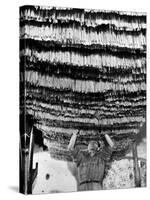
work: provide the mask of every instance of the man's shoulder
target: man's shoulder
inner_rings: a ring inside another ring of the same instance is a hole
[[[81,151],[80,149],[80,154],[82,154],[84,156],[89,156],[89,154],[88,150],[84,149],[82,149]]]
[[[80,149],[78,146],[73,149],[71,149],[69,150],[71,154],[75,155],[79,155],[84,154],[84,150]]]
[[[111,159],[111,156],[113,152],[113,148],[111,147],[105,147],[99,151],[98,154],[103,160],[107,161]]]
[[[81,153],[83,154],[87,154],[89,152],[85,149],[81,149],[80,152]]]

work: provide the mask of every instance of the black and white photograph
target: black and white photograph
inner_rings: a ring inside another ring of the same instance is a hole
[[[147,47],[146,37],[147,31],[146,12],[106,10],[100,8],[94,9],[76,8],[33,5],[26,5],[19,8],[20,46],[19,53],[20,65],[19,83],[20,97],[19,113],[20,123],[19,146],[19,191],[24,194],[39,194],[73,192],[83,191],[104,190],[139,188],[147,186],[147,161],[146,112],[146,59]]]

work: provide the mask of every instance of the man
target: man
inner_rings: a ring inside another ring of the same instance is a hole
[[[109,146],[110,147],[106,148],[102,151],[98,151],[98,144],[97,142],[92,140],[92,141],[89,142],[87,150],[81,151],[77,148],[74,148],[77,136],[79,132],[77,133],[73,133],[68,146],[68,150],[70,151],[73,158],[77,165],[78,175],[77,179],[78,181],[78,189],[79,191],[92,190],[101,190],[102,188],[102,183],[104,176],[105,165],[107,161],[109,161],[110,158],[114,147],[114,144],[110,137],[106,134],[104,136]]]

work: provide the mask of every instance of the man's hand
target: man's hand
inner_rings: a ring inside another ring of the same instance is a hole
[[[78,136],[80,132],[80,130],[76,131],[78,132],[73,132],[73,135]]]
[[[77,137],[79,135],[80,131],[79,129],[76,133]]]

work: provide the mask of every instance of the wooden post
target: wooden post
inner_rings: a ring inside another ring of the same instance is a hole
[[[137,187],[141,187],[141,182],[140,171],[138,163],[137,147],[137,146],[136,142],[137,141],[133,142],[132,150],[134,163],[134,168],[135,182],[135,186]]]
[[[27,192],[28,194],[32,194],[32,186],[35,179],[37,175],[38,167],[38,163],[36,163],[36,165],[35,169],[32,169],[33,165],[33,158],[34,142],[33,128],[32,126],[30,137],[29,151],[28,164],[28,184],[27,188],[28,186]]]
[[[28,176],[27,174],[28,180],[28,182],[27,189],[28,187],[27,192],[28,194],[32,194],[32,182],[31,184],[32,176],[32,171],[33,157],[33,147],[34,143],[33,138],[33,127],[32,127],[30,135],[29,151],[28,164]]]
[[[22,151],[21,139],[21,135],[20,137],[19,146],[19,174],[20,172],[19,177],[19,191],[22,193],[24,193],[25,189],[24,187],[25,185],[25,181],[24,176],[25,178],[24,172],[25,174],[24,167],[24,159]]]

